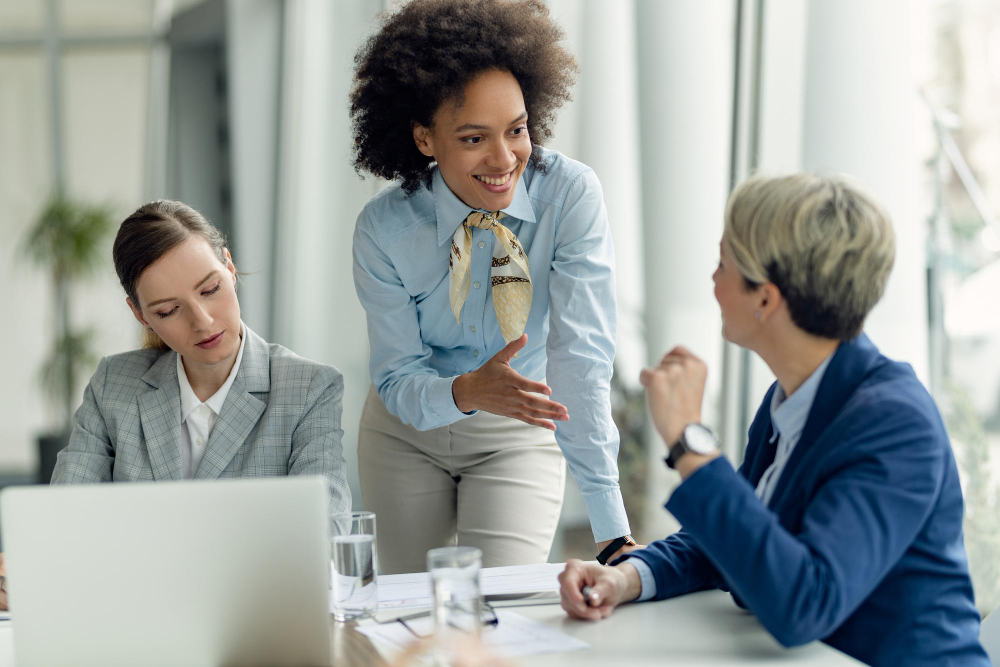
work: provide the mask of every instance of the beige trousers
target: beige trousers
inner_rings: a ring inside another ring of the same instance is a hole
[[[423,431],[404,424],[387,410],[373,387],[363,407],[358,440],[360,481],[365,509],[376,512],[378,555],[382,574],[426,571],[426,552],[433,548],[451,545],[475,546],[483,552],[483,567],[547,562],[561,508],[565,482],[565,462],[551,431],[512,419],[483,412],[445,427]]]

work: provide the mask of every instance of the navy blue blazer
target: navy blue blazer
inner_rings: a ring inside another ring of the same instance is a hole
[[[819,639],[851,656],[871,665],[990,665],[978,639],[980,616],[975,608],[963,540],[963,500],[955,461],[939,411],[909,365],[889,360],[863,335],[838,347],[822,379],[803,432],[766,507],[753,491],[775,454],[769,408],[776,384],[768,391],[750,429],[746,455],[738,473],[722,457],[700,468],[675,490],[665,507],[682,523],[683,530],[627,556],[643,559],[655,574],[657,600],[715,587],[731,591],[738,604],[752,611],[771,634],[786,647]]]

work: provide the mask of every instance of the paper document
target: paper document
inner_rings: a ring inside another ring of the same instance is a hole
[[[480,571],[480,581],[481,593],[488,599],[515,597],[533,597],[544,594],[550,594],[557,599],[559,588],[558,575],[564,570],[565,564],[544,564],[485,568]],[[428,572],[396,575],[379,575],[378,583],[379,610],[391,613],[430,607],[432,603],[430,578]]]
[[[496,627],[485,627],[482,632],[482,641],[491,651],[504,658],[516,658],[545,653],[574,651],[590,648],[586,642],[527,618],[508,609],[496,610],[498,622]],[[357,626],[357,631],[367,636],[384,658],[391,659],[420,637],[430,636],[433,629],[432,621],[428,616],[402,623],[398,622],[385,624],[368,623]]]

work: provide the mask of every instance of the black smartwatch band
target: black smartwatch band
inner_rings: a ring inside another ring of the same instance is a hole
[[[597,561],[602,565],[606,565],[608,560],[614,554],[622,547],[627,544],[635,544],[634,540],[632,540],[630,536],[623,536],[615,539],[597,555]]]

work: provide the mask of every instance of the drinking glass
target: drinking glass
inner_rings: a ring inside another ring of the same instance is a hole
[[[435,635],[446,637],[458,632],[479,637],[482,625],[482,601],[479,582],[482,554],[480,550],[472,547],[445,547],[427,551],[427,565],[432,583],[434,631]]]
[[[330,523],[331,558],[331,599],[334,618],[339,622],[375,615],[378,606],[377,583],[377,565],[375,514],[371,512],[352,512],[332,515]]]

